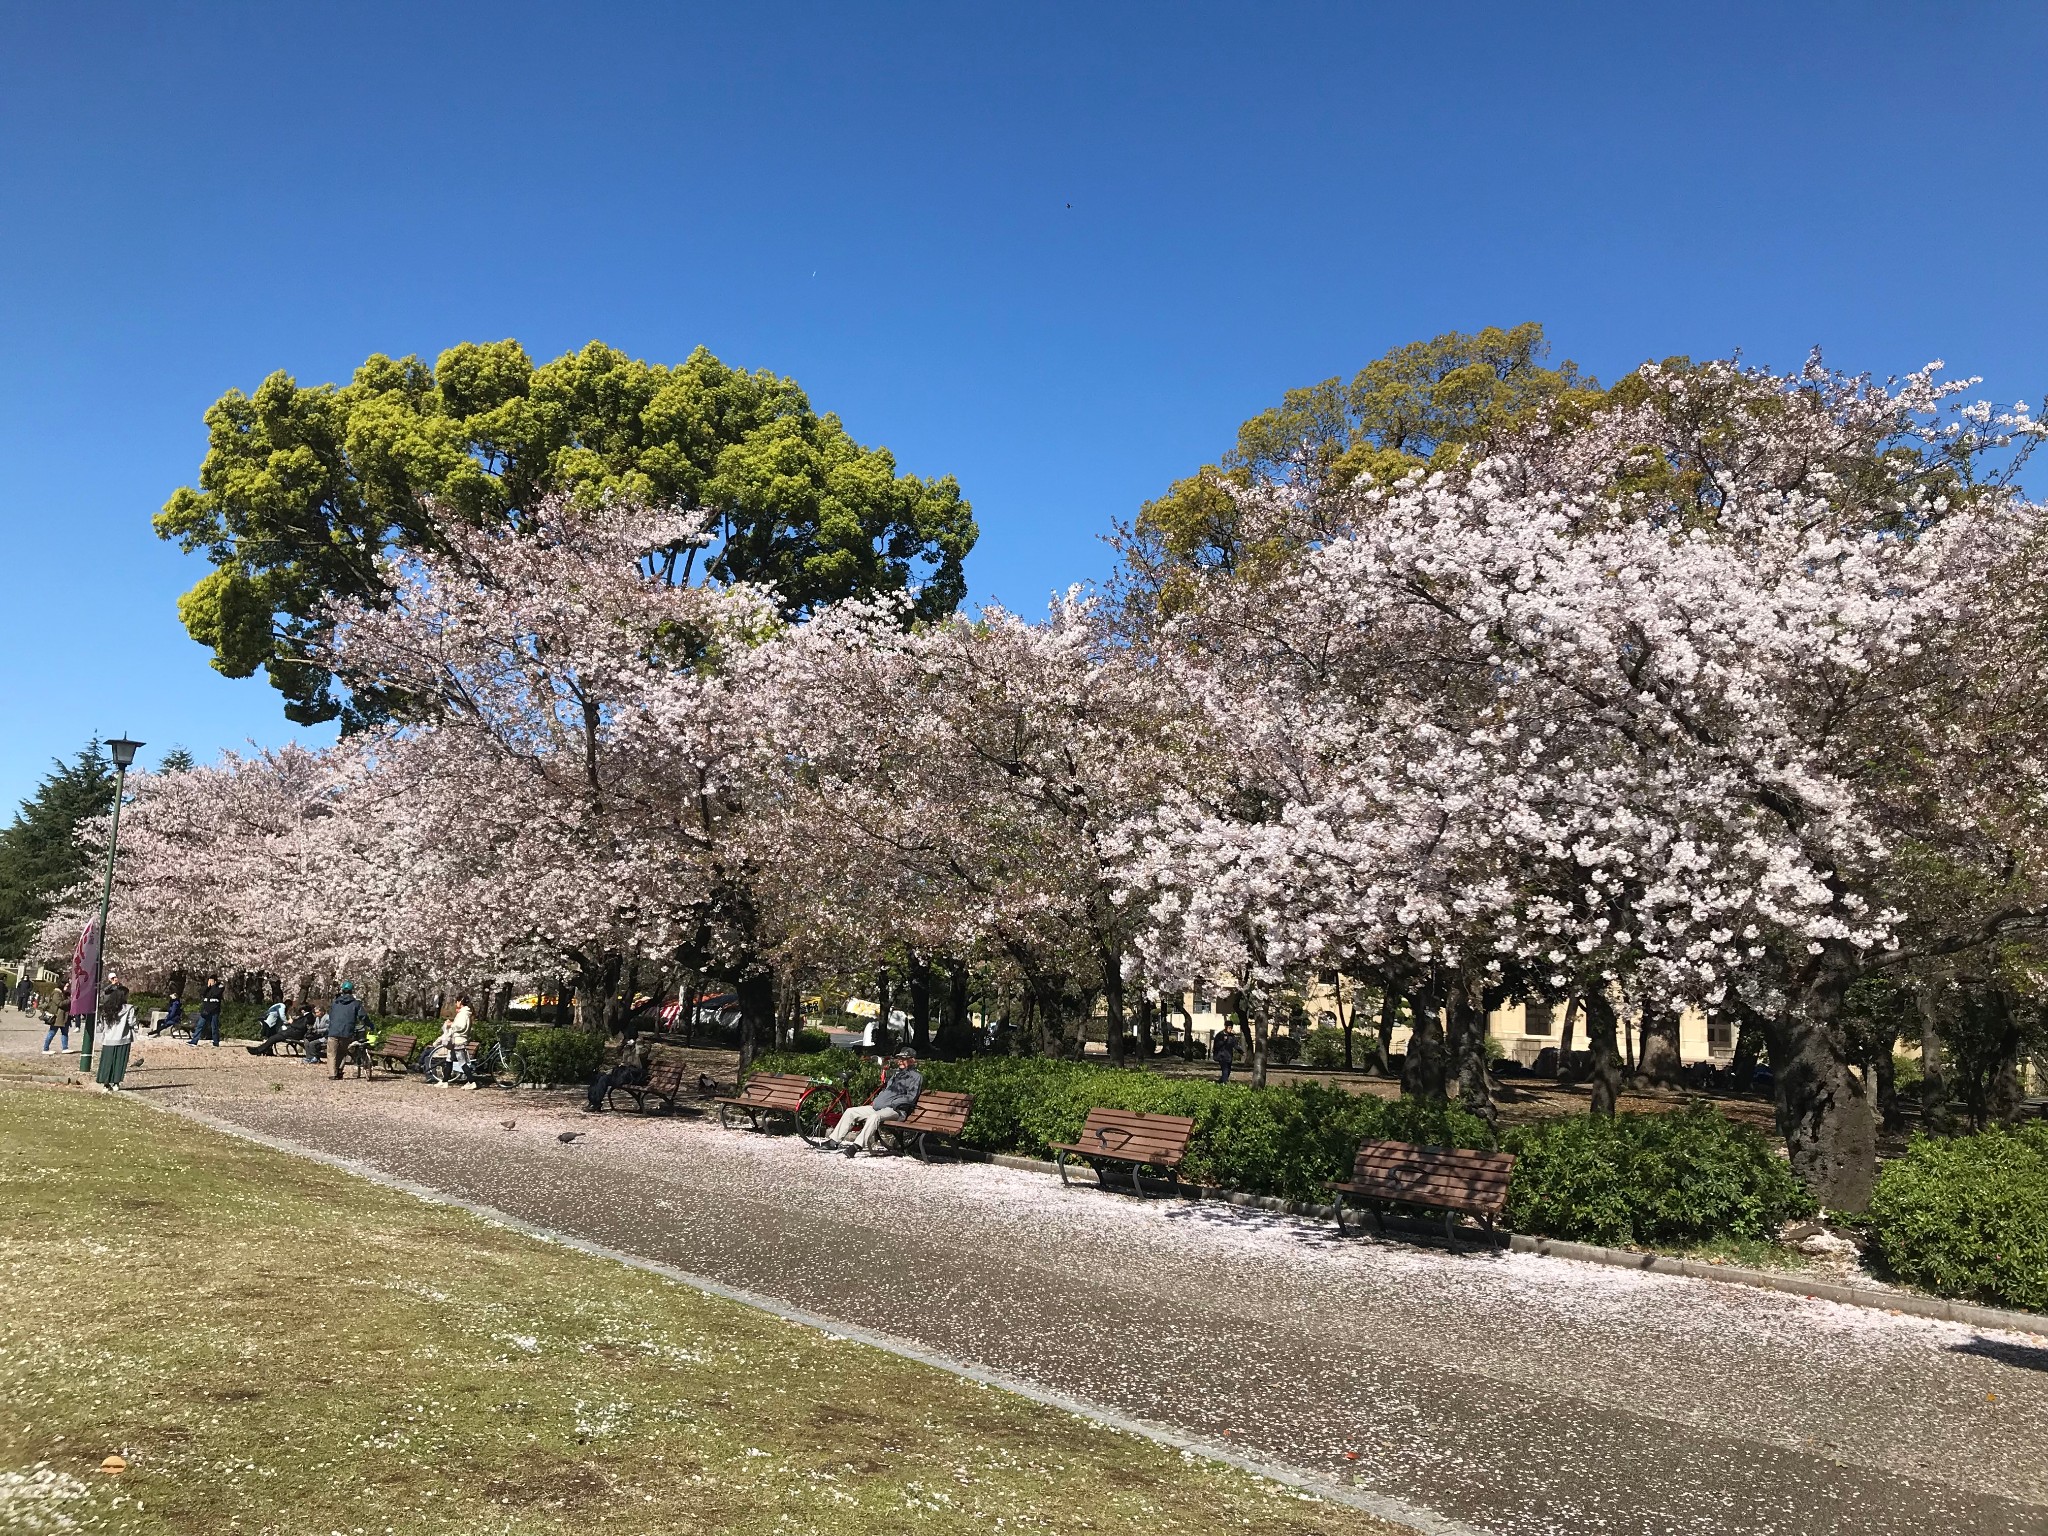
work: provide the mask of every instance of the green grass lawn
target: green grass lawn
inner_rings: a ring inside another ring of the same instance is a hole
[[[1389,1533],[1374,1519],[672,1283],[89,1091],[0,1083],[0,1530],[306,1534],[811,1531],[883,1531]],[[131,1463],[117,1478],[96,1470],[110,1452]]]

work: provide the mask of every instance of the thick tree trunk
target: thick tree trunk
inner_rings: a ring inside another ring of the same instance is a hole
[[[937,1039],[938,1055],[951,1058],[963,1057],[974,1052],[977,1042],[970,1018],[967,968],[963,962],[954,960],[947,963],[947,983],[943,1018]]]
[[[1839,1018],[1842,999],[1851,978],[1848,967],[1828,956],[1806,976],[1787,1012],[1769,1024],[1777,1124],[1787,1142],[1792,1168],[1825,1208],[1856,1212],[1866,1208],[1874,1187],[1876,1170],[1876,1125],[1866,1088],[1851,1067]]]
[[[1149,993],[1141,992],[1137,1006],[1137,1032],[1138,1048],[1141,1060],[1149,1061],[1155,1052],[1154,1003]]]
[[[1333,992],[1336,1014],[1343,1037],[1343,1066],[1348,1071],[1355,1069],[1353,1039],[1356,1008],[1356,997],[1355,992],[1351,1011],[1347,1013],[1344,1002],[1342,973],[1338,971],[1335,975]]]
[[[886,1042],[884,1049],[892,1048],[896,1043],[892,1021],[893,1007],[892,990],[889,971],[885,965],[877,970],[878,1018],[876,1036],[877,1042]]]
[[[775,1018],[775,972],[770,968],[747,974],[736,986],[740,1015],[740,1073],[748,1071],[763,1045],[772,1042]]]
[[[1457,1078],[1461,1107],[1485,1120],[1490,1128],[1497,1125],[1498,1113],[1492,1096],[1485,1049],[1489,1024],[1479,981],[1458,976],[1451,981],[1447,999],[1450,1019],[1449,1047]]]
[[[1392,1076],[1391,1051],[1393,1034],[1398,1026],[1402,994],[1389,983],[1382,988],[1375,1047],[1374,1071],[1382,1080]]]
[[[1591,1091],[1590,1114],[1609,1118],[1614,1114],[1621,1081],[1621,1066],[1617,1036],[1617,1018],[1613,1001],[1597,984],[1586,995],[1587,1036],[1591,1062],[1589,1076]]]
[[[1582,1001],[1577,995],[1568,998],[1560,1033],[1556,1078],[1561,1084],[1577,1081],[1577,1075],[1569,1062],[1575,1030],[1582,1007]]]
[[[1683,1066],[1680,1041],[1680,1011],[1675,1008],[1653,1007],[1645,1003],[1642,1014],[1642,1039],[1638,1065],[1639,1075],[1647,1082],[1666,1087],[1676,1087],[1683,1083]]]
[[[1112,950],[1105,956],[1104,973],[1105,1019],[1108,1053],[1111,1065],[1120,1068],[1125,1064],[1125,1001],[1120,957]]]
[[[1440,1009],[1441,990],[1438,983],[1433,979],[1409,995],[1411,1011],[1411,1033],[1401,1077],[1401,1089],[1403,1097],[1416,1097],[1440,1103],[1447,1098],[1447,1055]]]
[[[928,962],[921,956],[912,954],[908,962],[912,1044],[921,1056],[929,1053],[931,1048],[931,970]]]

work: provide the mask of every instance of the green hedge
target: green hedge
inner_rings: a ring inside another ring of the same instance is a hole
[[[587,1083],[606,1061],[607,1039],[570,1027],[533,1027],[519,1030],[513,1052],[513,1064],[520,1082],[548,1086]]]
[[[1358,1095],[1318,1083],[1252,1088],[1046,1059],[992,1057],[922,1064],[927,1086],[974,1095],[964,1141],[984,1151],[1044,1156],[1050,1143],[1074,1140],[1091,1106],[1188,1115],[1197,1122],[1184,1172],[1194,1182],[1303,1201],[1326,1200],[1328,1182],[1348,1176],[1359,1140],[1379,1136],[1418,1144],[1492,1148],[1495,1142],[1484,1122],[1452,1106]],[[1670,1114],[1564,1118],[1508,1132],[1504,1144],[1519,1155],[1509,1195],[1515,1230],[1611,1244],[1684,1243],[1719,1236],[1765,1238],[1783,1221],[1812,1211],[1812,1201],[1762,1134],[1703,1105]],[[850,1062],[847,1052],[763,1056],[756,1067],[835,1080]],[[858,1097],[874,1091],[878,1069],[863,1061],[852,1083]]]
[[[1880,1257],[1897,1278],[1946,1296],[2048,1311],[2048,1126],[2034,1124],[2017,1130],[1995,1129],[1953,1139],[1915,1137],[1906,1155],[1883,1168],[1868,1215],[1870,1233]]]
[[[1515,1231],[1614,1245],[1654,1246],[1693,1243],[1718,1236],[1767,1239],[1784,1221],[1813,1212],[1812,1199],[1762,1134],[1702,1103],[1670,1113],[1563,1117],[1507,1131],[1503,1145],[1518,1155],[1509,1195],[1509,1221]]]
[[[1307,1201],[1327,1199],[1326,1183],[1348,1176],[1359,1140],[1373,1135],[1426,1144],[1484,1147],[1492,1143],[1485,1123],[1453,1107],[1352,1095],[1317,1083],[1260,1089],[1040,1058],[993,1057],[921,1064],[927,1087],[974,1095],[964,1141],[981,1150],[1044,1157],[1051,1144],[1075,1139],[1091,1106],[1191,1116],[1197,1122],[1183,1176],[1198,1183]],[[848,1062],[848,1053],[833,1051],[808,1055],[778,1054],[760,1057],[756,1068],[836,1079]],[[875,1066],[863,1062],[854,1084],[857,1097],[871,1093],[879,1080]]]

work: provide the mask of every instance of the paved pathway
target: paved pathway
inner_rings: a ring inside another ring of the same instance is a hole
[[[703,1122],[581,1116],[558,1094],[433,1090],[415,1081],[329,1084],[323,1073],[223,1050],[145,1043],[130,1087],[600,1241],[1165,1424],[1355,1482],[1490,1532],[1740,1533],[2048,1533],[2048,1343],[1731,1286],[1518,1255],[1467,1255],[1335,1236],[1328,1227],[1179,1201],[1137,1202],[1018,1171],[973,1165],[928,1168],[902,1158],[849,1162],[785,1138],[721,1131]],[[0,1049],[21,1050],[24,1034],[0,1027]]]

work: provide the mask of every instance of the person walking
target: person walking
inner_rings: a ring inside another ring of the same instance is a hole
[[[68,983],[60,983],[54,1012],[47,1016],[47,1030],[42,1054],[51,1054],[52,1042],[57,1039],[61,1030],[62,1039],[60,1049],[67,1055],[70,1050],[71,1023],[69,1013],[70,1000]]]
[[[331,1078],[340,1080],[351,1043],[358,1034],[367,1034],[370,1018],[367,1010],[355,996],[353,982],[345,981],[341,984],[340,993],[330,1004],[327,1016],[326,1034]]]
[[[100,992],[98,1009],[99,1027],[96,1048],[95,1080],[103,1091],[119,1091],[127,1069],[135,1026],[135,1013],[129,998],[129,991],[117,973]]]
[[[196,1047],[210,1032],[212,1045],[218,1047],[221,1043],[220,1020],[225,992],[218,977],[209,975],[206,979],[201,995],[200,1012],[189,1043]]]
[[[1226,1085],[1230,1080],[1237,1048],[1237,1041],[1233,1030],[1227,1024],[1217,1033],[1212,1046],[1212,1054],[1220,1069],[1217,1083]]]
[[[30,999],[33,995],[33,985],[26,964],[15,985],[14,992],[14,1006],[20,1011],[28,1011]]]

